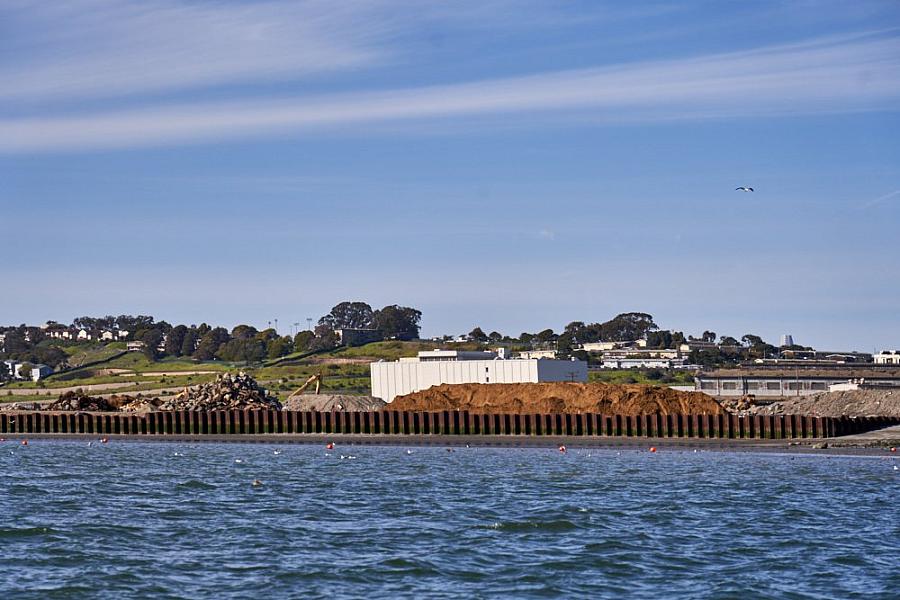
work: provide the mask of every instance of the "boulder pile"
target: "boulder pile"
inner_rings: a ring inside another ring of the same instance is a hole
[[[227,373],[218,376],[214,381],[187,388],[182,392],[171,398],[165,400],[159,405],[158,410],[185,410],[192,411],[264,409],[281,410],[281,403],[274,397],[269,395],[265,389],[259,386],[255,380],[247,374],[241,372],[234,375]]]
[[[93,397],[77,391],[71,391],[63,394],[55,401],[45,408],[51,411],[84,411],[101,412],[116,411],[118,407],[106,399],[99,397]]]

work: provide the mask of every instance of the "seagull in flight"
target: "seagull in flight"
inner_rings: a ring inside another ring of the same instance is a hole
[[[749,192],[753,192],[755,190],[751,187],[740,186],[740,187],[735,188],[735,191]]]

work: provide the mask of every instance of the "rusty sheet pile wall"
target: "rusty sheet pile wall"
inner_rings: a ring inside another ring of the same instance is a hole
[[[432,412],[305,412],[261,410],[207,412],[175,411],[151,412],[142,414],[67,412],[21,412],[0,414],[0,434],[138,435],[157,436],[173,435],[348,434],[428,435],[599,436],[742,439],[780,439],[832,437],[865,432],[900,423],[899,417],[816,417],[792,415],[655,415],[631,416],[591,414],[519,415],[502,414],[486,415],[454,411]]]

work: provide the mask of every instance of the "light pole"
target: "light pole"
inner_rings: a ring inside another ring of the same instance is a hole
[[[276,317],[274,320],[275,325],[275,329],[276,335],[278,332],[278,320]]]
[[[312,319],[313,318],[306,318],[307,323],[308,325],[308,329],[311,330],[312,330],[312,325],[311,327]]]

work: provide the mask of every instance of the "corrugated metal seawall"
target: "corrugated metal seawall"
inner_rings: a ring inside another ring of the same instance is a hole
[[[431,434],[452,435],[569,436],[602,436],[743,439],[780,439],[834,437],[866,432],[900,423],[899,417],[815,417],[791,415],[764,416],[708,415],[654,415],[634,416],[587,414],[502,414],[486,415],[455,411],[431,412],[309,412],[245,410],[203,412],[178,411],[137,414],[116,413],[34,412],[0,413],[0,434],[69,434],[159,436],[172,435],[345,434],[368,435],[374,434],[413,435]]]

